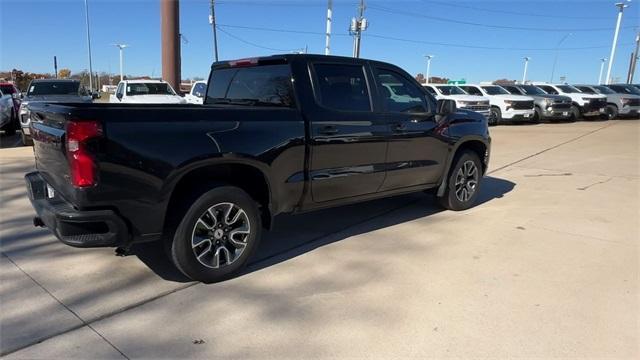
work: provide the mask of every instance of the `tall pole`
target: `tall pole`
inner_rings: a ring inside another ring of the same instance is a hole
[[[214,60],[216,62],[218,62],[218,54],[217,33],[216,25],[215,8],[215,0],[211,0],[210,3],[210,10],[209,21],[212,27],[213,40]]]
[[[92,60],[91,49],[90,32],[89,19],[88,0],[84,0],[85,6],[85,10],[86,26],[87,42],[88,50],[89,72],[89,85],[90,91],[93,91],[93,83]]]
[[[325,51],[325,55],[330,55],[330,40],[331,36],[332,16],[332,5],[333,1],[332,0],[328,0],[327,11],[326,32]]]
[[[561,44],[566,40],[568,36],[572,35],[572,33],[567,33],[557,44],[555,48],[554,62],[553,63],[552,69],[550,82],[553,83],[554,76],[558,58],[558,50]]]
[[[615,3],[619,10],[614,35],[611,52],[609,59],[607,74],[605,80],[607,85],[611,83],[611,72],[614,61],[615,54],[620,27],[624,8],[628,7],[628,5],[621,3]]]
[[[634,52],[632,56],[631,62],[628,74],[627,83],[629,84],[633,83],[634,74],[636,68],[639,55],[640,45],[640,31],[639,31],[636,37],[636,47]]]
[[[353,53],[353,57],[360,58],[361,38],[362,31],[366,29],[368,25],[367,21],[364,17],[365,4],[364,0],[360,0],[358,8],[358,18],[352,18],[350,29],[350,34],[354,36]]]
[[[123,81],[123,74],[124,76],[123,67],[123,54],[124,48],[128,47],[128,45],[124,44],[112,44],[115,46],[119,48],[119,55],[120,75],[120,81]]]
[[[161,0],[161,28],[162,62],[162,78],[172,86],[176,91],[180,92],[181,74],[180,44],[179,33],[179,0]]]
[[[527,73],[528,63],[530,59],[530,57],[524,57],[525,62],[524,65],[524,70],[522,84],[525,84],[526,82],[526,77]]]
[[[425,55],[425,57],[427,60],[426,78],[426,82],[427,84],[431,82],[429,80],[430,78],[430,67],[431,61],[434,56],[435,55]]]
[[[57,80],[58,76],[58,71],[57,60],[57,56],[54,56],[54,65],[55,77]]]
[[[607,58],[601,58],[600,61],[601,61],[600,70],[598,78],[598,85],[601,85],[602,83],[602,76],[605,62],[607,61]]]

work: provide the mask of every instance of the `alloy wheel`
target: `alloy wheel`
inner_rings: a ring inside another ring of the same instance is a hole
[[[455,194],[457,199],[461,202],[466,202],[470,200],[477,189],[479,173],[476,164],[470,160],[466,160],[463,164],[457,171],[455,179]]]
[[[231,264],[237,260],[245,250],[251,230],[251,225],[248,217],[245,211],[234,203],[224,202],[212,206],[199,217],[194,226],[192,233],[191,246],[196,259],[203,265],[209,268],[217,269]]]

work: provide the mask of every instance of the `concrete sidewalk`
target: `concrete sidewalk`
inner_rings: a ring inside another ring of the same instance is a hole
[[[33,165],[30,148],[0,149],[1,177],[0,350],[8,358],[172,358],[184,357],[267,358],[370,357],[381,358],[432,357],[518,357],[639,358],[639,321],[638,240],[640,236],[640,121],[613,121],[492,127],[493,141],[491,169],[482,189],[482,205],[461,213],[439,211],[428,196],[417,194],[302,215],[279,217],[276,231],[268,233],[254,262],[243,276],[215,285],[191,284],[173,269],[152,244],[136,248],[134,256],[115,258],[112,249],[74,249],[61,244],[45,231],[31,227],[33,213],[25,194],[21,175]]]

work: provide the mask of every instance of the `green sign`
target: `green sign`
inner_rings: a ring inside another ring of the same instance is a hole
[[[449,80],[448,79],[447,84],[452,84],[457,85],[466,84],[466,80],[465,79],[461,79],[459,80]]]

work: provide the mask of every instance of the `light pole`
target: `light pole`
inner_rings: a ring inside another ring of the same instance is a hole
[[[86,29],[87,39],[88,50],[89,72],[89,86],[91,93],[93,90],[93,83],[92,78],[93,80],[92,64],[91,45],[90,38],[89,15],[88,4],[87,0],[84,0],[85,6]]]
[[[325,46],[325,55],[330,55],[330,40],[331,36],[332,16],[332,0],[328,0],[327,9],[326,35]]]
[[[602,83],[602,76],[605,62],[607,61],[607,58],[601,58],[600,61],[601,61],[600,70],[598,78],[598,85],[601,85]]]
[[[552,68],[551,77],[550,82],[553,83],[554,76],[558,58],[558,50],[560,46],[572,33],[567,33],[557,44],[555,48],[555,53],[554,60]]]
[[[526,77],[527,73],[528,63],[531,58],[529,57],[524,57],[524,70],[522,84],[525,84],[526,82]]]
[[[427,84],[429,83],[430,75],[430,67],[431,61],[434,56],[435,55],[425,55],[425,57],[427,60],[426,78],[426,82]]]
[[[352,18],[350,27],[348,32],[354,37],[353,50],[353,58],[360,58],[361,38],[362,31],[367,30],[368,24],[367,19],[364,18],[365,4],[364,0],[360,0],[358,8],[358,18]]]
[[[129,47],[129,45],[123,44],[112,44],[115,46],[119,48],[119,54],[120,74],[120,81],[123,81],[123,50],[128,47]]]
[[[215,7],[215,0],[211,0],[210,3],[210,10],[209,21],[212,27],[213,36],[214,58],[215,62],[218,62],[218,54],[217,33],[216,28]]]
[[[614,35],[611,52],[609,60],[607,73],[605,81],[607,85],[611,83],[611,73],[612,67],[614,60],[615,53],[619,32],[620,27],[622,19],[624,8],[628,7],[628,5],[622,2],[615,4],[619,10]],[[628,3],[631,0],[627,0]]]

